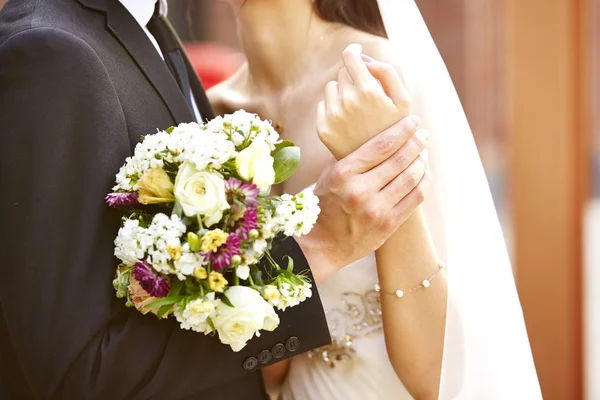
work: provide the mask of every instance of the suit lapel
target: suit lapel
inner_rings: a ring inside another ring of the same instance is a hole
[[[169,71],[166,65],[144,32],[130,13],[116,0],[78,0],[81,4],[107,14],[107,27],[127,51],[142,72],[155,89],[169,111],[175,123],[194,121],[193,114],[175,80]]]

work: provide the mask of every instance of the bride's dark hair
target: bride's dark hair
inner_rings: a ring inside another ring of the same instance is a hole
[[[379,9],[377,0],[314,0],[315,9],[322,18],[330,22],[341,23],[356,29],[372,34],[387,38],[387,34],[385,28]]]

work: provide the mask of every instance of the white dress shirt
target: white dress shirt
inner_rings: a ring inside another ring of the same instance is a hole
[[[167,0],[119,0],[121,4],[125,7],[138,23],[156,49],[161,58],[165,59],[159,45],[154,37],[147,28],[147,25],[151,19],[154,13],[156,2],[159,1],[160,11],[161,15],[166,16],[168,9]],[[193,107],[193,111],[198,121],[201,121],[202,119],[195,100],[192,95],[191,103]]]

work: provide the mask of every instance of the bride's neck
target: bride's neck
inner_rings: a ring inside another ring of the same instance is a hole
[[[317,16],[309,0],[255,0],[246,2],[238,12],[238,26],[241,43],[246,54],[253,86],[262,91],[277,92],[296,81],[317,61],[314,56],[327,46],[327,31],[331,27]]]

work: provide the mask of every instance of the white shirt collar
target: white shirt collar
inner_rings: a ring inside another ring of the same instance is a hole
[[[159,1],[160,11],[161,15],[166,15],[168,10],[167,5],[167,0],[119,0],[122,4],[136,20],[141,27],[145,27],[147,25],[154,13],[156,2]]]

